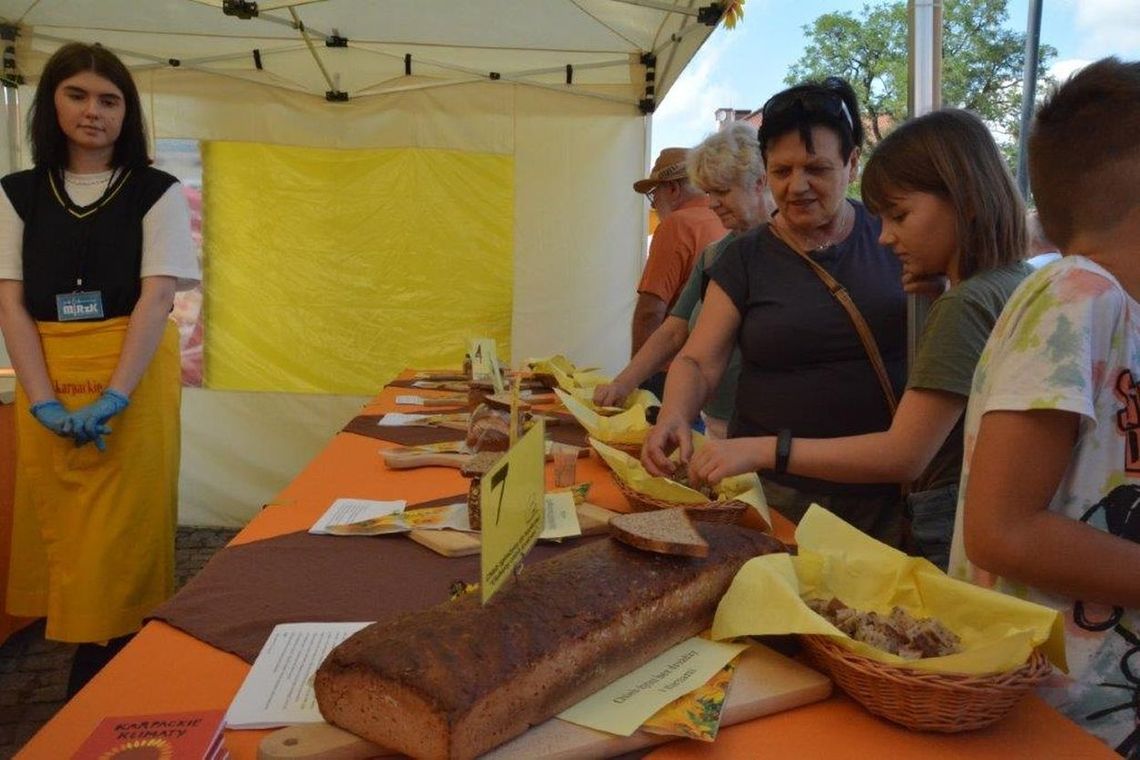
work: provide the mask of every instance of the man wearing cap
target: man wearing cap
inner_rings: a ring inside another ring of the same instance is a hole
[[[638,297],[632,321],[631,357],[635,355],[644,343],[661,324],[676,300],[689,276],[694,260],[704,248],[728,234],[717,216],[710,208],[707,195],[689,182],[686,166],[689,149],[672,147],[661,151],[648,178],[635,182],[632,189],[649,197],[652,208],[657,212],[659,223],[654,233],[647,262],[637,289]],[[661,398],[663,392],[665,375],[664,367],[641,384]]]

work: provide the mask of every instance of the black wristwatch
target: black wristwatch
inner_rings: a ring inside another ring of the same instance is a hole
[[[776,446],[775,467],[774,469],[776,473],[786,473],[789,461],[792,439],[792,435],[790,430],[785,428],[778,431]]]

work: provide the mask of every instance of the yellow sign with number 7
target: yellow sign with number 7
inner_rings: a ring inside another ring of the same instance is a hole
[[[501,588],[529,550],[534,546],[543,528],[545,480],[544,470],[545,460],[544,425],[539,421],[481,478],[481,580],[482,600],[484,604]]]

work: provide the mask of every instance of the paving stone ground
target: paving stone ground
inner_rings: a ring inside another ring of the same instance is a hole
[[[40,621],[14,635],[0,647],[0,759],[9,759],[64,705],[67,678],[74,649],[72,645],[44,640],[44,623]],[[176,541],[176,583],[179,588],[202,568],[214,553],[227,544],[238,531],[232,529],[197,527],[179,527]]]

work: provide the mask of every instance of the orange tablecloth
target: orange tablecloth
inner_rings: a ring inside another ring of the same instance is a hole
[[[725,729],[713,745],[681,740],[653,753],[654,758],[831,757],[868,757],[889,754],[895,757],[1046,757],[1114,758],[1115,754],[1035,698],[1027,698],[1011,716],[989,730],[956,736],[917,734],[903,730],[870,715],[839,694],[822,703]],[[226,708],[250,668],[245,663],[163,623],[151,622],[87,687],[66,705],[21,751],[17,758],[52,760],[69,757],[100,720],[111,716]],[[467,482],[453,469],[431,468],[403,471],[387,471],[377,451],[392,444],[341,432],[234,540],[240,543],[307,529],[336,497],[421,501],[463,492]],[[596,457],[579,461],[579,479],[593,481],[589,500],[615,510],[628,511],[628,505]],[[234,760],[254,760],[265,731],[226,731],[225,742]],[[374,414],[393,409],[397,389],[386,389],[361,412]],[[789,539],[790,525],[779,517],[775,533]]]

